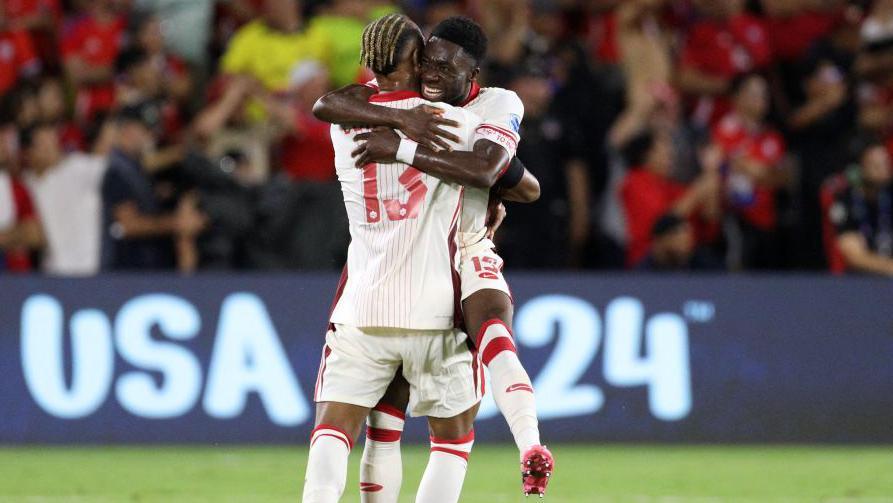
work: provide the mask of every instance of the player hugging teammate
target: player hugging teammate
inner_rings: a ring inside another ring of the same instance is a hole
[[[342,187],[352,240],[333,308],[316,386],[316,425],[312,437],[303,497],[304,503],[338,502],[344,490],[349,452],[365,420],[368,424],[361,473],[361,499],[369,503],[397,502],[402,478],[399,444],[407,406],[412,416],[427,416],[431,438],[431,454],[415,500],[421,503],[458,502],[474,437],[473,422],[485,387],[482,363],[491,373],[490,389],[511,430],[520,452],[524,494],[543,494],[554,467],[551,454],[540,442],[533,387],[517,356],[510,329],[514,306],[487,228],[492,193],[506,200],[529,202],[539,198],[539,184],[515,157],[524,106],[513,92],[497,88],[481,88],[476,82],[487,41],[479,26],[467,18],[450,18],[436,26],[426,44],[418,27],[405,16],[394,14],[371,23],[363,33],[362,62],[376,74],[376,80],[364,86],[349,86],[321,98],[314,110],[318,117],[331,123],[337,174]]]

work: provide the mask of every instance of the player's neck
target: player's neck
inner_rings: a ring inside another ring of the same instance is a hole
[[[419,88],[418,87],[417,80],[405,77],[399,77],[393,78],[389,76],[376,75],[376,79],[381,92],[390,92],[407,91],[418,92]]]

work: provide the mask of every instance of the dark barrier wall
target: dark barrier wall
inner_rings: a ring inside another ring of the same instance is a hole
[[[517,304],[515,330],[521,356],[535,383],[546,440],[752,442],[776,441],[893,442],[893,283],[884,280],[789,277],[664,278],[581,275],[513,275],[511,279]],[[2,278],[0,290],[0,443],[197,442],[304,442],[312,424],[312,398],[328,309],[337,277],[327,275],[282,275],[278,276],[162,277],[117,277],[83,280]],[[481,440],[508,440],[507,428],[489,400],[484,406],[476,432]],[[424,421],[410,421],[410,438],[424,439]]]

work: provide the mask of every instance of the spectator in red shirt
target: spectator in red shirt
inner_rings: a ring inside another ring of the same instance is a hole
[[[33,39],[36,50],[45,66],[55,69],[58,63],[57,50],[57,33],[62,15],[62,9],[59,0],[4,0],[9,23],[17,29],[28,31]]]
[[[698,5],[706,17],[694,24],[688,32],[681,54],[677,79],[680,90],[691,98],[695,125],[702,127],[712,124],[729,110],[730,104],[726,97],[733,79],[737,76],[765,68],[772,61],[772,50],[766,27],[761,19],[744,11],[744,0],[702,0]]]
[[[627,267],[634,267],[646,256],[651,245],[653,226],[663,216],[671,212],[683,218],[693,218],[699,210],[707,210],[718,188],[716,169],[705,169],[702,175],[690,185],[680,184],[671,178],[674,157],[672,140],[668,134],[645,132],[630,141],[623,149],[623,154],[630,169],[621,184],[620,193],[625,212],[627,229]]]
[[[7,25],[8,20],[5,16],[4,5],[0,1],[0,95],[4,94],[14,87],[20,78],[30,78],[36,76],[42,67],[35,51],[32,39],[28,32]]]
[[[334,155],[330,134],[330,124],[317,120],[312,113],[312,106],[318,96],[325,93],[329,85],[328,71],[314,60],[300,64],[292,73],[288,95],[267,98],[267,107],[271,112],[274,121],[280,124],[285,135],[282,139],[279,148],[279,166],[295,180],[304,181],[327,182],[335,180]]]
[[[712,129],[712,142],[722,150],[727,170],[726,179],[728,203],[737,218],[742,234],[741,262],[745,268],[775,268],[778,263],[778,253],[775,233],[777,226],[776,191],[786,180],[786,172],[781,168],[786,148],[783,137],[764,121],[770,107],[768,85],[763,77],[755,74],[738,79],[733,86],[734,109]]]
[[[62,36],[61,49],[65,71],[69,82],[78,89],[75,107],[76,118],[83,122],[91,120],[97,112],[109,110],[113,106],[115,98],[114,79],[114,63],[124,43],[125,20],[115,12],[115,0],[89,0],[87,13],[84,17],[74,20]]]
[[[766,14],[767,26],[775,57],[783,62],[794,62],[804,57],[815,42],[833,31],[843,18],[843,0],[760,0]]]

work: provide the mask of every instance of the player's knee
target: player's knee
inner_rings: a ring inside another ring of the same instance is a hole
[[[476,332],[482,328],[489,322],[497,320],[509,328],[511,327],[513,315],[513,306],[510,298],[502,292],[494,290],[482,290],[472,295],[463,302],[463,309],[468,326],[472,330]]]
[[[480,404],[477,404],[460,414],[450,418],[429,418],[429,431],[432,437],[448,440],[455,440],[467,437],[473,430],[474,421]]]
[[[344,432],[353,441],[358,437],[368,415],[369,409],[352,405],[333,402],[321,402],[317,404],[316,426],[327,425],[338,429]]]

